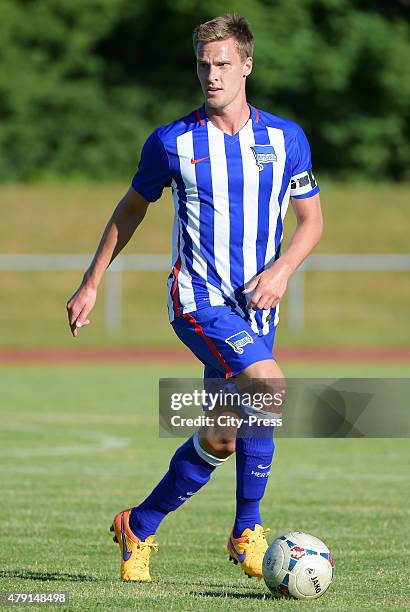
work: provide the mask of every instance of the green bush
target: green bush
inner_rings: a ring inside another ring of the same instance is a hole
[[[220,1],[169,0],[4,0],[0,6],[0,35],[2,42],[0,61],[0,181],[82,177],[104,179],[130,175],[138,162],[140,146],[153,128],[188,112],[201,101],[191,43],[191,30],[199,22],[221,13]],[[226,8],[240,12],[250,20],[256,39],[255,68],[249,83],[249,98],[255,105],[299,121],[310,136],[317,171],[347,176],[357,174],[375,179],[404,179],[409,177],[409,150],[407,144],[410,106],[409,41],[404,1],[328,0],[243,0],[230,3]]]

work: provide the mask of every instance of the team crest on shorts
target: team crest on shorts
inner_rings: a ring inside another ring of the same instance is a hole
[[[225,341],[227,343],[231,346],[236,353],[243,354],[243,347],[248,344],[253,344],[253,339],[251,335],[247,331],[243,330],[227,338]]]
[[[264,169],[264,164],[275,162],[277,161],[277,157],[273,145],[255,145],[251,147],[251,148],[254,155],[257,166],[260,172]]]

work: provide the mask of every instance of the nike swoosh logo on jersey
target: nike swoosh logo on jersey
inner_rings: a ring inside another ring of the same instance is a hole
[[[132,554],[132,552],[128,551],[124,532],[124,516],[122,513],[121,520],[121,535],[122,539],[123,557],[124,561],[128,561],[130,558]]]
[[[272,461],[271,463],[265,466],[264,466],[260,464],[259,463],[257,467],[260,469],[265,469],[269,468],[272,464]]]
[[[239,553],[235,547],[232,541],[232,537],[230,537],[230,544],[233,551],[237,557],[238,561],[241,563],[245,560],[246,554],[246,552],[242,553]]]
[[[191,159],[191,164],[196,164],[209,159],[209,157],[203,157],[201,158],[196,159],[192,158]]]

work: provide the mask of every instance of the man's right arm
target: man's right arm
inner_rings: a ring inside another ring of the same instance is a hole
[[[80,286],[67,303],[67,309],[70,329],[73,336],[77,336],[79,328],[89,323],[88,316],[96,301],[98,287],[108,266],[127,244],[135,231],[142,221],[146,213],[149,203],[131,187],[118,204],[106,227],[91,264],[84,275],[83,280]]]

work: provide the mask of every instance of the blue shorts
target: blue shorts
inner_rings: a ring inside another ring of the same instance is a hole
[[[191,313],[186,313],[175,319],[172,323],[173,329],[182,342],[192,351],[205,366],[204,378],[220,378],[227,379],[238,374],[251,364],[264,360],[274,359],[272,352],[276,327],[272,325],[268,334],[264,336],[260,336],[252,330],[250,323],[243,319],[234,309],[227,306],[210,306]]]

